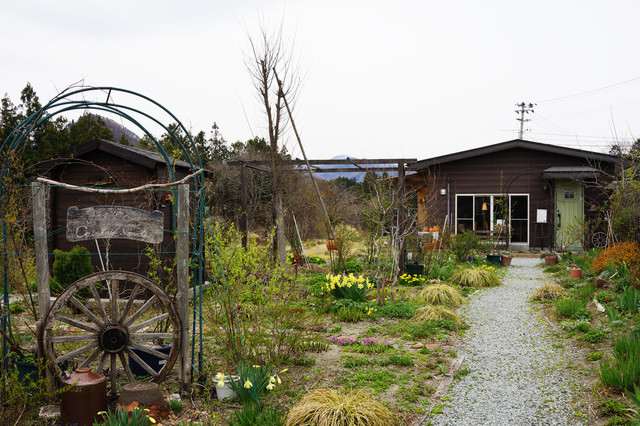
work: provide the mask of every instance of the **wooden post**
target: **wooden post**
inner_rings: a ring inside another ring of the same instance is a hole
[[[34,182],[31,184],[32,190],[33,216],[35,248],[35,255],[37,278],[38,304],[38,320],[36,323],[36,335],[41,336],[45,318],[50,308],[50,277],[48,257],[47,229],[46,206],[46,185]],[[49,368],[45,368],[49,390],[53,389],[54,381],[53,376]],[[39,344],[37,347],[37,354],[39,359],[44,359],[43,347]]]
[[[241,210],[240,225],[240,229],[242,236],[242,246],[245,250],[247,248],[248,230],[247,199],[246,176],[246,166],[242,165],[240,168],[241,196]]]
[[[398,224],[399,248],[400,252],[399,265],[400,274],[404,273],[404,257],[405,239],[404,235],[405,229],[406,209],[405,190],[406,186],[405,179],[405,167],[404,162],[398,162]]]
[[[190,356],[189,319],[189,221],[189,184],[182,184],[178,186],[177,207],[177,243],[176,247],[177,255],[177,292],[178,312],[181,321],[182,333],[181,348],[180,352],[178,373],[182,392],[187,392],[190,387],[190,375],[191,371]]]

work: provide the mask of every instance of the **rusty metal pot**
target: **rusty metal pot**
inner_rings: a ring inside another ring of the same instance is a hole
[[[60,420],[62,424],[93,425],[97,417],[97,413],[101,411],[106,411],[107,407],[106,390],[106,377],[100,374],[92,372],[89,368],[78,368],[74,373],[70,374],[64,372],[59,378],[63,386],[70,386],[71,388],[61,393],[61,413]]]

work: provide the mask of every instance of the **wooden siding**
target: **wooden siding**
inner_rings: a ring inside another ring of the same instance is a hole
[[[445,196],[436,221],[432,223],[420,223],[424,226],[442,225],[447,211],[447,197],[450,197],[451,215],[450,220],[455,220],[456,194],[529,194],[529,243],[530,247],[553,245],[553,224],[535,224],[537,209],[547,209],[550,223],[554,215],[553,186],[547,184],[547,189],[543,189],[542,171],[553,166],[589,166],[605,170],[610,173],[613,169],[613,165],[608,163],[596,164],[585,159],[522,148],[512,149],[449,162],[433,166],[426,169],[432,174],[436,176],[439,182],[439,188],[447,188],[447,178],[451,179],[450,184],[450,193]],[[587,184],[585,200],[585,211],[589,218],[589,212],[593,212],[603,196]],[[415,188],[421,179],[419,173],[409,178],[409,182],[413,181]]]

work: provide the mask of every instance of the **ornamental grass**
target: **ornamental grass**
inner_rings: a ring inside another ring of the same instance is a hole
[[[539,301],[546,301],[555,300],[567,297],[567,291],[561,286],[555,283],[545,283],[537,288],[531,297],[532,300]]]
[[[463,325],[463,322],[459,315],[452,310],[442,306],[426,305],[418,309],[415,319],[419,322],[423,322],[439,320],[448,319],[454,322],[459,325]]]
[[[362,389],[356,389],[346,393],[331,389],[318,389],[307,395],[290,410],[285,421],[285,426],[354,426],[358,425],[367,426],[384,426],[396,423],[390,410],[367,391]]]
[[[463,297],[457,289],[446,284],[435,284],[427,286],[419,292],[418,297],[421,300],[432,305],[445,305],[453,307],[460,307],[464,301]]]
[[[461,286],[466,286],[478,288],[493,287],[503,285],[497,274],[493,271],[493,267],[470,267],[468,268],[459,268],[451,276],[450,281]]]

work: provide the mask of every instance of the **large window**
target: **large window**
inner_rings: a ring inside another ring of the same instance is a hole
[[[470,230],[486,234],[505,231],[511,230],[511,242],[518,243],[528,243],[528,214],[529,210],[528,195],[524,194],[512,195],[490,195],[470,194],[470,195],[456,195],[456,233],[461,233]]]

